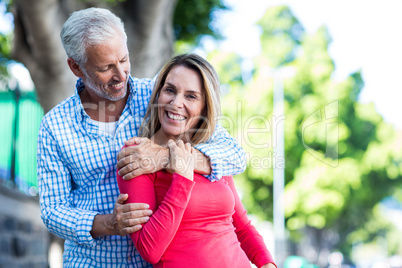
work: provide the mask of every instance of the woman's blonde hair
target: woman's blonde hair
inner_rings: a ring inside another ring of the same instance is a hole
[[[175,67],[182,66],[193,70],[199,74],[202,82],[202,87],[205,93],[205,107],[196,129],[190,141],[194,145],[205,142],[212,136],[216,126],[218,117],[220,114],[220,86],[218,76],[215,70],[211,64],[203,58],[196,54],[192,53],[175,56],[167,62],[161,70],[156,79],[154,87],[145,116],[139,131],[140,136],[150,138],[160,129],[161,125],[159,121],[158,110],[158,100],[160,92],[164,85],[169,72]]]

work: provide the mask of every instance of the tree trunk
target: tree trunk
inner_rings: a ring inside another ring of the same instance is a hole
[[[158,71],[166,60],[172,56],[173,50],[173,18],[176,0],[129,0],[111,5],[73,0],[15,0],[13,5],[14,25],[15,23],[12,57],[26,66],[29,71],[36,88],[39,100],[45,112],[47,112],[62,100],[73,94],[76,78],[71,72],[67,64],[67,57],[61,43],[59,35],[63,24],[73,11],[92,6],[108,8],[124,21],[127,34],[133,77],[153,77]]]

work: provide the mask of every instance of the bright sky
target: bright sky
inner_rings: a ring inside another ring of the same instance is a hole
[[[222,48],[234,51],[246,57],[258,56],[259,48],[259,29],[252,26],[264,13],[267,7],[277,5],[287,4],[308,32],[314,32],[322,25],[326,25],[333,39],[330,49],[330,54],[336,64],[335,78],[341,80],[354,71],[361,69],[365,85],[360,97],[361,103],[374,102],[378,112],[389,122],[402,129],[402,119],[398,116],[402,115],[402,90],[399,79],[402,69],[400,65],[402,61],[402,0],[386,0],[380,1],[368,0],[276,0],[226,0],[227,5],[233,6],[233,11],[219,16],[218,22],[228,40],[222,44]]]
[[[233,7],[233,11],[220,14],[216,21],[227,39],[222,45],[222,49],[234,51],[245,57],[252,57],[258,54],[260,49],[259,40],[259,29],[253,25],[264,13],[269,6],[287,4],[308,32],[313,32],[322,25],[327,26],[333,39],[330,49],[330,53],[336,64],[335,78],[341,80],[354,71],[361,69],[365,85],[360,98],[362,102],[374,102],[379,113],[388,121],[402,129],[402,121],[399,117],[402,113],[402,105],[398,102],[402,100],[402,89],[398,79],[401,74],[402,52],[402,0],[384,0],[380,1],[368,0],[268,0],[224,0],[227,4]],[[10,18],[0,17],[0,31],[6,32],[11,30],[9,22]]]

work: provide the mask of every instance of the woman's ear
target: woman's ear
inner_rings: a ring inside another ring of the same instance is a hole
[[[73,73],[76,76],[80,78],[84,77],[84,73],[81,68],[72,58],[68,58],[67,61],[68,65],[70,69]]]

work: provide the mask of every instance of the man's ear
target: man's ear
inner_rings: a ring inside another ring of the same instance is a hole
[[[74,74],[76,76],[81,78],[84,77],[84,73],[80,67],[72,58],[68,58],[67,61],[69,67]]]

